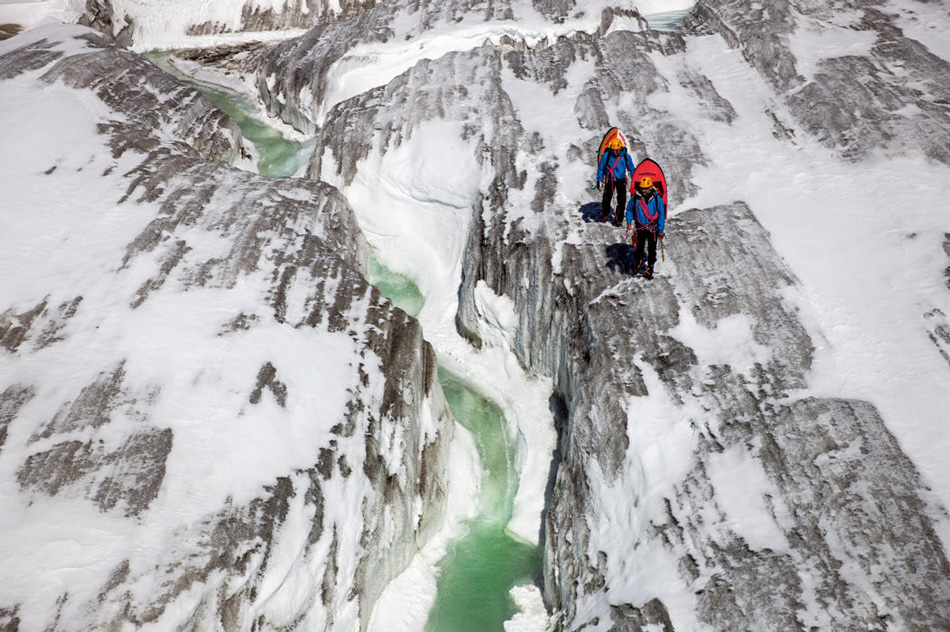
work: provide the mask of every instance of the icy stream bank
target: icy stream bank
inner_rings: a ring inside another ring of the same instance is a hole
[[[4,137],[23,150],[4,156],[1,187],[7,192],[0,234],[5,271],[0,292],[0,390],[4,406],[0,421],[0,628],[21,630],[188,629],[357,630],[365,623],[380,592],[441,526],[454,425],[436,379],[436,357],[416,321],[384,299],[364,278],[367,249],[352,210],[334,187],[302,179],[267,178],[231,167],[243,144],[234,123],[199,94],[141,58],[85,28],[49,26],[0,42],[0,109]]]
[[[308,153],[312,151],[313,141],[301,142],[288,137],[264,121],[257,115],[249,97],[224,87],[201,81],[180,71],[172,59],[173,51],[157,51],[144,55],[162,69],[201,91],[217,108],[232,118],[238,126],[243,137],[252,146],[249,152],[246,148],[242,158],[247,167],[264,176],[271,177],[287,177],[296,175],[306,163]]]
[[[460,377],[445,369],[439,369],[439,380],[453,416],[473,436],[482,469],[478,503],[479,513],[462,525],[462,535],[449,543],[445,555],[438,565],[437,593],[425,626],[426,632],[481,632],[505,629],[505,623],[518,613],[518,606],[512,598],[511,590],[536,580],[541,572],[541,553],[539,547],[513,536],[508,529],[519,480],[516,447],[510,439],[508,424],[501,409]],[[406,277],[392,272],[373,259],[369,280],[398,306],[417,313],[424,299],[414,284]]]

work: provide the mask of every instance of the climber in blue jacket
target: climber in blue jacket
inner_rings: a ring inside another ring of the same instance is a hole
[[[635,249],[633,274],[638,274],[644,258],[644,249],[646,249],[646,267],[643,274],[648,280],[653,278],[656,257],[657,241],[664,238],[666,211],[662,197],[657,191],[651,178],[646,176],[635,183],[634,190],[626,209],[627,234],[630,235],[633,228],[632,241]]]
[[[618,138],[614,138],[608,145],[608,149],[602,157],[598,166],[597,177],[598,188],[603,191],[602,206],[602,220],[607,221],[611,213],[611,200],[615,190],[617,201],[615,216],[612,221],[616,226],[620,226],[622,222],[622,215],[627,199],[627,173],[633,173],[635,168],[632,159],[622,141]]]

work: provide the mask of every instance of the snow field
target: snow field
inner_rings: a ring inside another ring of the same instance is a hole
[[[811,139],[775,140],[766,108],[789,120],[757,75],[716,36],[690,40],[690,58],[737,109],[740,120],[733,126],[709,121],[677,98],[678,85],[662,106],[691,123],[712,166],[694,173],[701,192],[670,211],[746,200],[802,283],[787,292],[818,347],[808,395],[856,397],[874,402],[943,505],[950,506],[950,437],[944,425],[950,405],[942,396],[948,368],[927,336],[922,315],[937,306],[947,311],[942,235],[950,230],[946,208],[950,187],[947,169],[921,160],[881,158],[849,167]],[[476,299],[490,347],[476,353],[455,334],[453,322],[470,206],[488,178],[452,124],[430,123],[397,150],[371,154],[346,192],[373,247],[388,266],[415,279],[427,300],[419,319],[443,363],[501,404],[521,446],[522,478],[510,529],[521,537],[534,542],[554,435],[547,402],[551,384],[523,374],[508,349],[515,323],[512,305],[480,285]],[[638,475],[611,488],[593,489],[614,524],[631,524],[630,537],[611,551],[609,571],[623,593],[662,598],[676,623],[702,628],[684,597],[674,558],[658,548],[630,553],[637,529],[662,511],[659,501],[688,466],[694,440],[683,412],[653,396],[629,404],[631,450],[637,450]],[[155,332],[155,340],[136,343],[116,322],[103,323],[103,355],[113,343],[156,360],[153,367],[129,365],[126,370],[147,386],[149,370],[183,386],[196,381],[212,389],[226,383],[253,381],[255,367],[235,367],[223,349],[175,337],[175,319],[205,319],[208,332],[219,326],[213,305],[222,297],[209,295],[180,302],[147,304],[130,328]],[[23,186],[10,193],[23,208],[45,203],[57,213],[42,241],[0,250],[0,263],[27,271],[28,279],[0,281],[0,296],[16,296],[25,309],[36,304],[29,286],[62,274],[65,300],[83,280],[67,266],[69,257],[80,249],[101,256],[101,266],[113,262],[111,230],[136,233],[131,218],[102,218],[101,241],[78,241],[67,227],[83,218],[76,206]],[[65,148],[53,192],[68,200],[68,171],[81,168],[102,172],[97,156],[107,154],[90,129],[99,115],[65,104],[52,87],[43,94],[0,94],[0,111],[15,103],[48,116],[0,121],[0,137],[31,143],[37,136]],[[582,84],[583,66],[575,63],[566,91],[556,96],[507,76],[505,85],[527,130],[538,132],[559,162],[559,188],[567,192],[589,189],[592,173],[566,159],[572,144],[583,147],[589,135],[577,129],[572,105]],[[478,45],[492,34],[473,25],[458,37],[440,29],[399,48],[356,49],[334,71],[326,111],[332,104],[387,81],[419,60]],[[762,501],[770,484],[747,454],[731,450],[717,458],[710,473],[726,522],[754,547],[780,548],[783,541]],[[379,601],[370,629],[397,632],[421,629],[435,592],[435,566],[455,532],[451,526],[430,544]],[[696,350],[702,362],[725,362],[740,371],[765,357],[742,316],[723,320],[710,332],[684,314],[674,335]],[[27,536],[56,545],[27,559],[13,558],[28,578],[57,554],[74,562],[60,574],[65,583],[76,573],[109,571],[96,541],[70,542],[61,524]],[[470,438],[460,429],[452,448],[451,525],[469,515],[479,473]],[[863,52],[872,43],[862,33],[843,40],[803,29],[792,44],[807,77],[822,56]],[[949,50],[946,15],[922,4],[902,23],[946,59]],[[140,0],[126,4],[160,19],[141,32],[138,48],[184,41],[168,15]],[[308,376],[337,370],[317,358],[288,356],[279,365],[291,392],[301,392]],[[513,592],[524,610],[505,626],[508,632],[544,630],[537,589],[517,588]],[[186,476],[214,477],[207,467],[173,461],[169,478],[182,483],[179,494],[224,493],[228,482],[218,479],[209,490],[186,484]],[[273,402],[264,402],[261,416],[244,418],[243,439],[217,449],[237,456],[261,438],[259,425],[275,411]],[[176,434],[199,463],[214,436],[189,427],[191,420],[182,417]],[[269,326],[240,341],[263,359],[289,332]],[[29,152],[20,156],[0,156],[0,172],[32,174],[51,168]],[[224,392],[217,401],[178,401],[163,395],[161,405],[199,411],[213,420],[216,407],[235,405]],[[78,520],[119,537],[135,537],[114,528],[106,517],[77,514]],[[294,537],[285,544],[288,578],[312,571],[293,562]],[[612,506],[611,497],[644,497],[646,511]],[[182,358],[158,347],[162,340],[198,345]],[[19,245],[17,218],[3,215],[0,232]],[[682,9],[678,2],[641,2],[644,13]],[[529,178],[524,201],[528,203],[538,165],[521,153]],[[294,459],[298,445],[272,445],[276,459]],[[47,510],[41,503],[0,519],[12,521]],[[266,476],[267,462],[235,474],[250,479]],[[237,15],[236,4],[216,6],[225,22]],[[645,370],[650,393],[664,393],[658,378]],[[76,119],[51,129],[23,121],[61,120]],[[198,372],[190,368],[211,355],[221,361]],[[127,274],[147,279],[145,263],[138,261]],[[84,300],[100,305],[112,298],[89,291]],[[321,337],[312,345],[348,353]],[[674,276],[680,263],[667,260],[662,273]],[[38,361],[30,370],[68,372]],[[583,227],[565,237],[565,243],[580,243]],[[888,204],[895,190],[907,191],[904,201]],[[455,166],[448,178],[439,167],[446,160]],[[325,160],[325,177],[332,183],[332,160]],[[541,31],[524,31],[518,36],[532,41]],[[939,525],[945,542],[950,541],[950,526]],[[0,560],[14,553],[0,544]],[[304,427],[304,418],[280,422]],[[676,63],[656,55],[657,66]],[[337,405],[323,400],[307,407]]]
[[[944,423],[950,408],[944,395],[947,365],[929,338],[923,315],[935,307],[947,310],[942,239],[950,226],[945,208],[950,188],[947,168],[914,158],[878,158],[849,166],[809,137],[795,138],[792,143],[776,140],[766,109],[772,109],[780,119],[791,120],[737,51],[729,50],[717,36],[690,40],[690,58],[737,110],[739,119],[733,126],[712,122],[679,105],[689,100],[676,98],[677,85],[666,105],[674,115],[696,122],[694,130],[712,166],[694,174],[701,192],[670,211],[746,200],[772,238],[772,242],[802,283],[787,290],[786,297],[818,346],[807,391],[794,396],[851,397],[873,402],[944,508],[950,501],[950,436]],[[771,487],[750,453],[735,451],[714,460],[710,473],[716,492],[716,503],[726,515],[707,517],[711,524],[722,520],[752,546],[784,551],[783,505],[765,501]],[[685,312],[674,335],[696,350],[701,360],[725,361],[740,372],[763,358],[746,325],[733,318],[722,320],[712,332],[697,326]],[[691,604],[679,602],[676,591],[664,592],[667,583],[655,579],[665,555],[661,551],[638,581],[638,595],[644,600],[659,595],[678,625],[695,617]],[[647,482],[630,481],[630,493],[645,488],[650,496],[662,497],[667,464],[644,471]],[[664,451],[689,453],[689,436],[665,441]],[[936,516],[935,525],[946,547],[950,539],[950,526],[944,517]],[[810,605],[809,625],[827,624],[827,614]],[[635,439],[631,432],[631,446],[656,444],[658,436]],[[663,273],[675,277],[677,267],[689,263],[666,261]],[[646,510],[659,523],[663,522],[662,507]],[[859,570],[846,574],[859,585],[865,582]],[[817,598],[806,577],[803,594]],[[616,578],[638,577],[625,569]],[[649,447],[639,457],[649,464]],[[638,561],[652,555],[638,549]],[[656,55],[656,64],[671,63]],[[749,133],[734,134],[738,126]]]
[[[869,399],[880,409],[887,424],[945,504],[950,506],[950,437],[943,422],[950,413],[950,404],[943,395],[947,365],[925,332],[923,314],[939,305],[947,309],[942,238],[950,229],[950,217],[945,211],[950,188],[947,168],[915,158],[878,158],[849,166],[807,136],[783,143],[772,136],[772,123],[762,111],[772,107],[782,119],[782,110],[769,100],[767,87],[743,62],[739,51],[730,50],[716,37],[690,40],[691,57],[714,82],[717,88],[736,108],[747,133],[739,137],[726,125],[705,122],[697,131],[714,167],[696,174],[702,191],[680,207],[705,206],[745,199],[771,236],[773,244],[802,282],[788,294],[818,346],[808,395]]]

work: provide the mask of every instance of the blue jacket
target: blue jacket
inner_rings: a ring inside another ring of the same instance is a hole
[[[599,163],[596,180],[599,183],[603,181],[605,177],[609,180],[621,180],[625,178],[628,171],[632,173],[635,168],[631,157],[625,148],[618,156],[613,156],[609,150],[605,152]]]
[[[630,199],[627,205],[626,212],[626,223],[629,224],[635,220],[635,227],[639,229],[655,223],[656,229],[659,233],[665,233],[665,205],[660,194],[656,192],[647,202],[636,192]]]

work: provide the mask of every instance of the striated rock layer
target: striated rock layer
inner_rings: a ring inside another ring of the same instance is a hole
[[[7,95],[5,112],[25,119],[34,93],[61,104],[56,112],[91,122],[86,145],[41,138],[16,172],[17,232],[3,242],[7,252],[21,253],[20,276],[49,271],[36,284],[8,283],[0,320],[0,470],[3,474],[3,558],[0,627],[9,630],[80,630],[142,627],[185,629],[353,630],[366,624],[376,597],[441,524],[451,419],[435,376],[435,356],[416,321],[391,304],[362,278],[367,249],[351,210],[339,192],[322,182],[264,179],[228,166],[241,147],[234,124],[197,92],[89,29],[47,26],[5,43],[0,52],[0,80]],[[42,258],[35,247],[61,232],[59,224],[73,226],[58,247]],[[62,582],[49,581],[68,566],[76,569]]]

